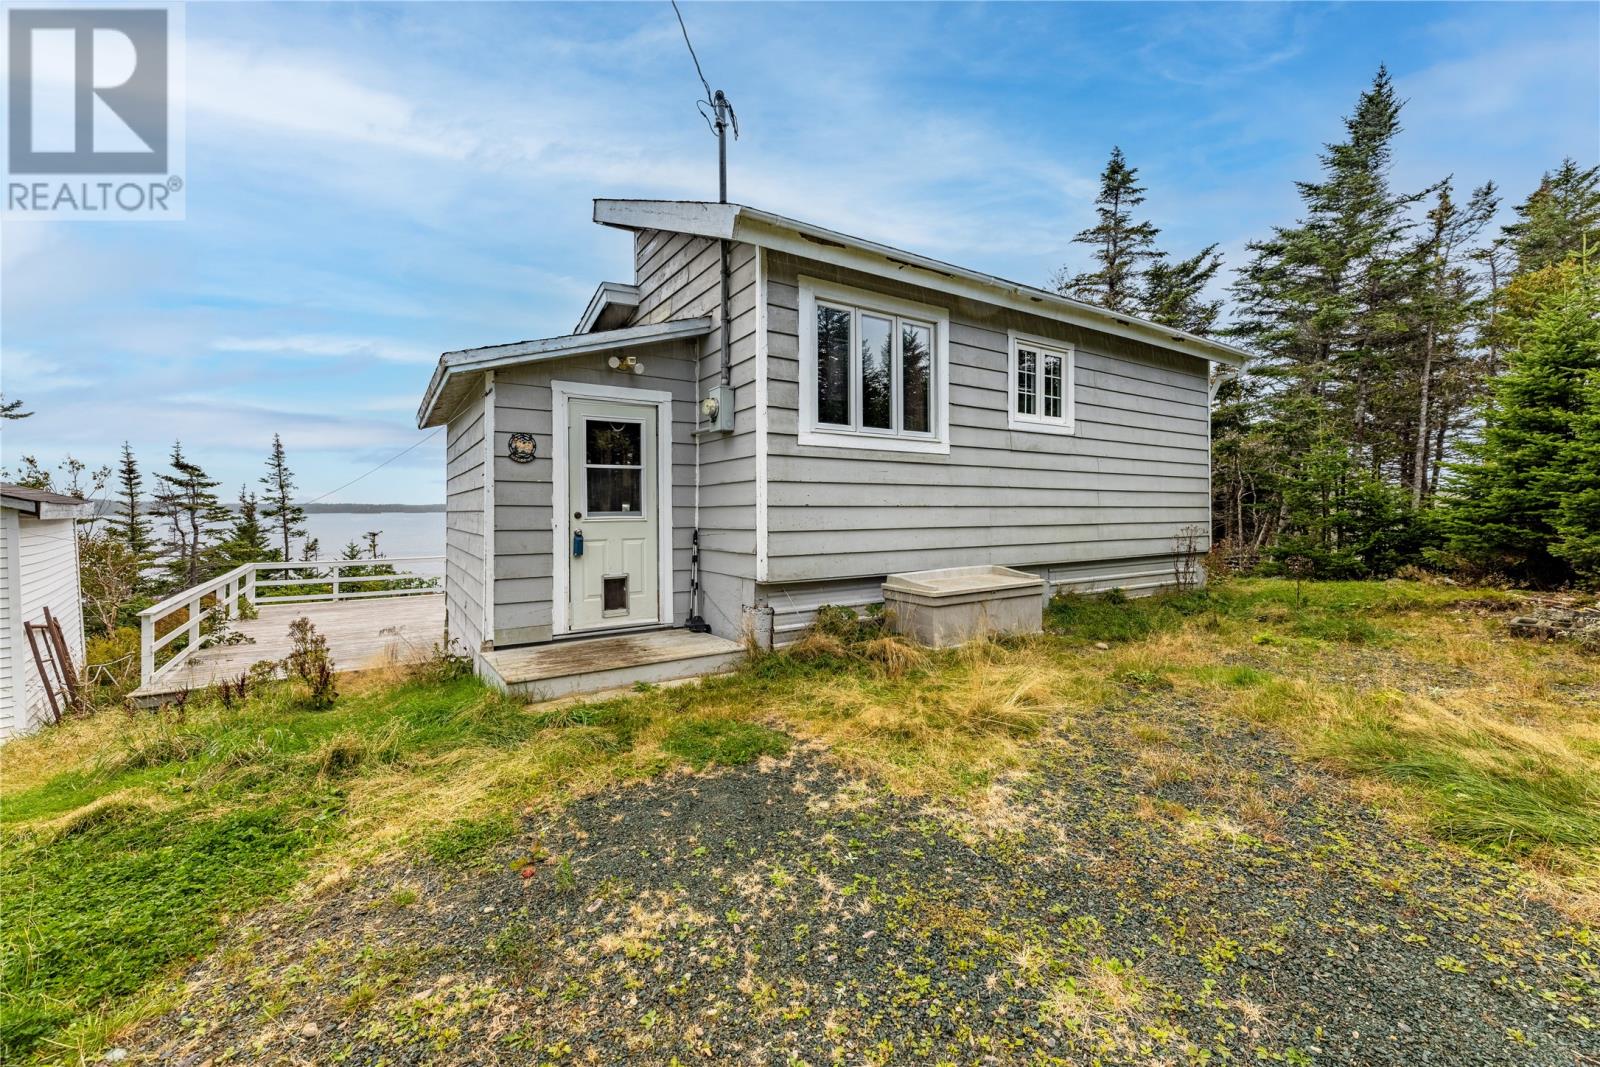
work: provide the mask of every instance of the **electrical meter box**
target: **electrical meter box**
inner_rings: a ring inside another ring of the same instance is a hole
[[[711,389],[702,403],[702,429],[721,432],[732,432],[734,428],[734,392],[733,387],[719,384]]]

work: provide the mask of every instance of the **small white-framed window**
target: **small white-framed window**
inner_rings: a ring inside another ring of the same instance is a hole
[[[1008,427],[1014,430],[1066,434],[1074,433],[1075,351],[1073,345],[1009,331]]]
[[[803,276],[800,280],[800,444],[891,450],[948,453],[948,315],[946,310]]]

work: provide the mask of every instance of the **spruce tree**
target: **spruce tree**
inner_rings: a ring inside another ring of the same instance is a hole
[[[1471,306],[1473,287],[1462,271],[1467,227],[1454,205],[1446,205],[1437,228],[1416,239],[1414,207],[1438,188],[1405,194],[1391,189],[1393,143],[1400,130],[1401,105],[1387,71],[1381,68],[1344,123],[1344,139],[1324,146],[1318,180],[1297,183],[1303,210],[1299,221],[1248,245],[1251,255],[1233,287],[1237,322],[1228,332],[1258,352],[1219,433],[1220,455],[1236,466],[1214,481],[1216,503],[1237,541],[1308,560],[1323,573],[1382,573],[1401,559],[1417,535],[1401,486],[1425,489],[1467,397],[1462,310]],[[1422,300],[1431,283],[1437,299]]]
[[[1600,286],[1583,263],[1571,261],[1519,279],[1512,306],[1532,305],[1515,334],[1505,373],[1492,382],[1481,441],[1470,450],[1471,461],[1454,471],[1445,518],[1447,556],[1540,585],[1559,584],[1573,578],[1574,568],[1588,568],[1595,539],[1593,485],[1579,480],[1594,464],[1595,379],[1600,376]]]
[[[246,487],[240,486],[237,505],[227,540],[220,549],[230,565],[269,560],[273,555],[268,534],[260,520],[259,504],[256,494],[247,492]]]
[[[126,440],[122,447],[118,476],[118,511],[111,520],[110,526],[121,538],[133,556],[140,560],[148,560],[154,553],[155,545],[149,520],[142,513],[143,476],[129,444]]]
[[[1420,507],[1430,487],[1432,468],[1429,462],[1439,430],[1473,398],[1459,387],[1466,376],[1461,375],[1462,363],[1473,354],[1473,340],[1467,332],[1479,308],[1480,282],[1471,268],[1471,244],[1496,212],[1499,202],[1492,182],[1475,190],[1465,208],[1456,205],[1449,180],[1439,185],[1417,253],[1418,282],[1410,307],[1419,338],[1414,346],[1412,450],[1408,460],[1411,504]]]
[[[1190,258],[1168,262],[1164,256],[1151,260],[1142,275],[1139,309],[1141,315],[1157,323],[1203,336],[1213,332],[1223,304],[1222,299],[1208,300],[1202,295],[1222,265],[1222,259],[1213,243]]]
[[[1417,279],[1412,249],[1406,240],[1413,225],[1407,210],[1425,194],[1395,195],[1389,184],[1393,141],[1399,132],[1400,104],[1387,71],[1381,67],[1371,87],[1360,95],[1355,111],[1345,120],[1346,140],[1323,148],[1321,181],[1298,183],[1305,214],[1295,226],[1275,228],[1272,237],[1248,245],[1253,254],[1234,288],[1240,319],[1234,332],[1263,353],[1255,371],[1280,380],[1302,417],[1310,410],[1334,420],[1331,430],[1348,443],[1352,461],[1376,470],[1399,455],[1399,438],[1381,441],[1369,437],[1380,389],[1411,337],[1411,325],[1400,313]],[[1293,431],[1302,441],[1311,439],[1303,425]]]
[[[214,491],[220,483],[210,478],[202,468],[185,457],[179,443],[175,443],[169,459],[170,470],[158,473],[153,511],[166,524],[165,568],[173,585],[179,589],[190,587],[207,578],[217,565],[217,532],[230,518]]]
[[[1578,408],[1572,423],[1572,435],[1564,451],[1562,465],[1569,479],[1569,490],[1558,504],[1554,525],[1557,536],[1551,552],[1570,564],[1579,576],[1591,582],[1600,582],[1600,371],[1591,371],[1578,388]]]
[[[1096,200],[1098,221],[1095,225],[1080,232],[1073,242],[1091,246],[1095,270],[1068,276],[1065,267],[1059,272],[1054,285],[1061,293],[1117,311],[1135,313],[1138,305],[1140,273],[1146,263],[1160,256],[1153,243],[1159,231],[1149,221],[1135,221],[1132,210],[1144,202],[1144,187],[1137,185],[1137,169],[1128,166],[1120,147],[1114,147],[1101,177],[1100,192]]]
[[[281,561],[292,561],[291,547],[293,538],[305,536],[303,524],[305,517],[304,509],[294,503],[294,475],[287,465],[285,451],[279,435],[274,433],[272,450],[267,463],[267,472],[259,481],[264,486],[262,516],[277,531],[281,546]]]
[[[1555,171],[1545,173],[1537,189],[1514,208],[1519,220],[1503,228],[1515,255],[1518,273],[1526,273],[1557,264],[1574,255],[1600,252],[1600,165],[1581,170],[1573,159],[1567,157]]]

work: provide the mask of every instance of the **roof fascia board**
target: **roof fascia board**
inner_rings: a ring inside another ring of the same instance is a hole
[[[26,498],[7,495],[0,497],[0,505],[26,515],[44,520],[75,519],[87,519],[93,516],[93,505],[88,501],[69,503],[33,500]]]
[[[733,239],[736,220],[742,209],[740,205],[703,202],[611,199],[594,199],[593,220],[600,224],[630,230],[653,229],[696,234],[717,239]]]
[[[76,504],[64,504],[52,502],[39,502],[37,516],[42,520],[74,519],[75,520],[92,518],[93,506],[87,502]]]
[[[742,205],[672,201],[598,199],[594,201],[594,216],[597,223],[625,229],[662,229],[718,239],[737,240],[881,276],[905,279],[908,271],[916,272],[915,284],[1073,324],[1234,367],[1243,366],[1249,354],[1234,346],[1116,313],[1071,298]]]
[[[447,381],[456,376],[509,366],[673,340],[704,336],[713,330],[711,317],[700,317],[588,334],[570,335],[446,353],[441,356],[417,414],[419,429],[429,425]]]
[[[607,307],[613,305],[636,308],[640,298],[638,286],[614,282],[602,282],[597,288],[572,334],[585,334],[593,332],[597,322],[604,313]]]
[[[1065,322],[1234,367],[1242,366],[1248,354],[1215,341],[1126,317],[1051,293],[870,242],[747,209],[738,218],[734,239],[869,274],[905,280],[932,289]]]

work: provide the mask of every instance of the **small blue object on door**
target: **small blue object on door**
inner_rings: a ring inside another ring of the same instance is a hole
[[[573,546],[572,553],[575,558],[583,556],[584,550],[584,536],[581,529],[574,532],[573,537]]]

